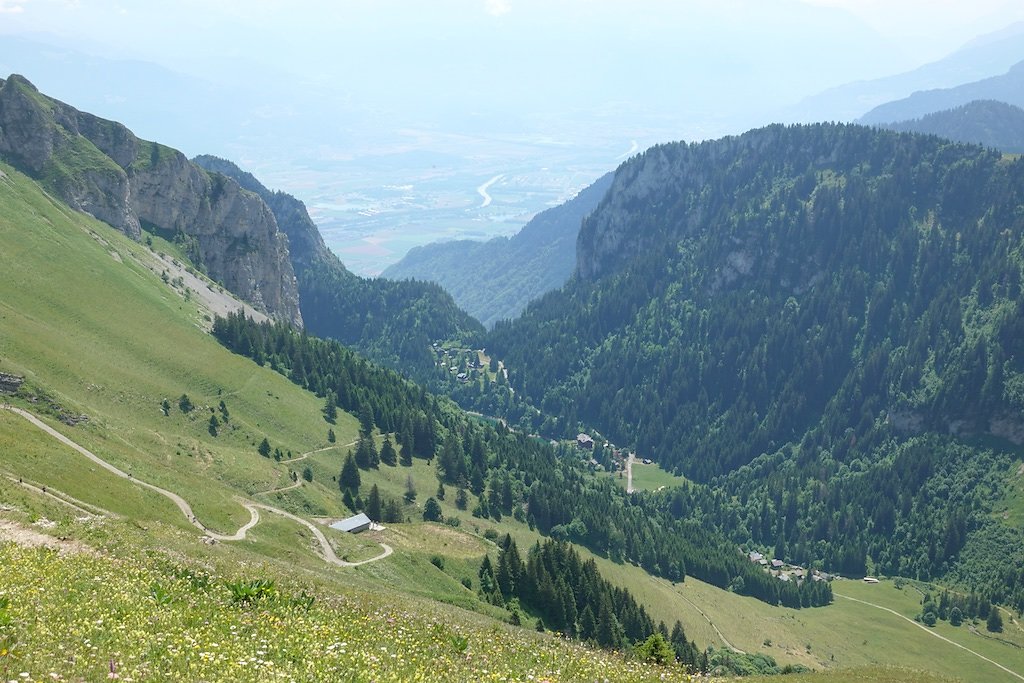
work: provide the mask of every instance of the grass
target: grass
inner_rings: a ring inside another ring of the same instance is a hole
[[[575,681],[608,678],[624,681],[688,680],[680,671],[627,662],[609,653],[583,652],[578,647],[522,630],[453,622],[413,603],[365,596],[322,597],[274,585],[265,595],[244,603],[234,598],[229,585],[251,580],[249,576],[221,578],[162,561],[61,555],[3,544],[0,559],[5,568],[4,596],[8,601],[0,627],[0,674],[20,680],[166,680],[251,681],[281,678],[298,681],[445,681],[530,679]],[[68,643],[80,643],[69,659]]]
[[[1003,499],[995,507],[997,517],[1014,528],[1024,528],[1024,462],[1014,462],[1007,475],[1005,493]]]
[[[632,467],[633,477],[633,485],[635,490],[657,491],[662,488],[671,488],[683,485],[687,480],[683,477],[677,476],[664,470],[656,463],[645,464],[635,461]],[[622,487],[626,487],[626,478],[624,474],[621,479],[614,473],[615,480]]]

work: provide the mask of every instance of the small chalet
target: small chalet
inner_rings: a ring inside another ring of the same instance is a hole
[[[342,531],[353,533],[359,533],[368,530],[371,525],[371,521],[365,513],[360,513],[351,517],[332,523],[329,527]]]
[[[771,567],[776,570],[781,569],[784,565],[784,561],[777,559],[772,559],[770,563]]]
[[[593,438],[588,435],[584,433],[579,433],[576,438],[577,447],[582,449],[593,450],[594,446],[594,442]]]
[[[761,559],[763,559],[763,555],[759,552],[755,551],[750,551],[748,555],[750,561],[756,563],[760,562]]]

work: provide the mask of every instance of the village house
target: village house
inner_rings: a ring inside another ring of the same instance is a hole
[[[576,438],[576,443],[577,447],[582,449],[593,450],[594,446],[594,442],[593,438],[588,435],[584,433],[579,433]]]

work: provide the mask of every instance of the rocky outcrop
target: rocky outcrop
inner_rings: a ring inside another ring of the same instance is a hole
[[[234,180],[243,188],[258,195],[270,208],[276,218],[279,229],[287,235],[289,244],[289,254],[294,269],[299,275],[316,264],[335,263],[341,265],[336,256],[328,249],[316,225],[311,219],[303,202],[288,193],[268,189],[250,173],[244,171],[231,161],[210,155],[202,155],[192,159],[193,163],[213,173],[222,174]]]
[[[288,253],[288,241],[265,202],[226,176],[210,173],[190,162],[182,153],[156,143],[141,140],[121,124],[96,117],[45,96],[23,77],[15,75],[0,83],[0,156],[50,189],[73,208],[88,213],[137,239],[143,222],[171,237],[183,234],[194,246],[193,256],[208,274],[235,294],[276,319],[302,325],[297,284]]]
[[[0,394],[16,394],[24,382],[24,378],[21,376],[0,372]]]

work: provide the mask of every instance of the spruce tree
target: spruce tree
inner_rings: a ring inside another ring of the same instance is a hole
[[[339,480],[339,488],[343,491],[357,492],[360,486],[360,474],[353,455],[351,451],[349,451],[340,473]]]
[[[1003,632],[1003,620],[1001,616],[999,608],[993,605],[989,610],[989,614],[986,621],[986,627],[989,632],[998,633]]]
[[[260,455],[264,457],[269,458],[271,454],[271,446],[267,438],[264,438],[261,442],[258,447],[258,451]]]
[[[379,457],[381,462],[386,465],[392,467],[397,465],[397,454],[390,439],[389,435],[386,434],[381,448]]]
[[[379,522],[383,521],[383,511],[381,498],[377,484],[374,484],[371,489],[366,502],[366,513],[369,518],[375,522]]]
[[[324,417],[327,422],[333,424],[336,422],[337,416],[337,401],[336,396],[333,391],[328,391],[325,401],[324,411]]]
[[[442,521],[443,517],[441,507],[435,498],[431,497],[424,502],[423,519],[425,521]]]

